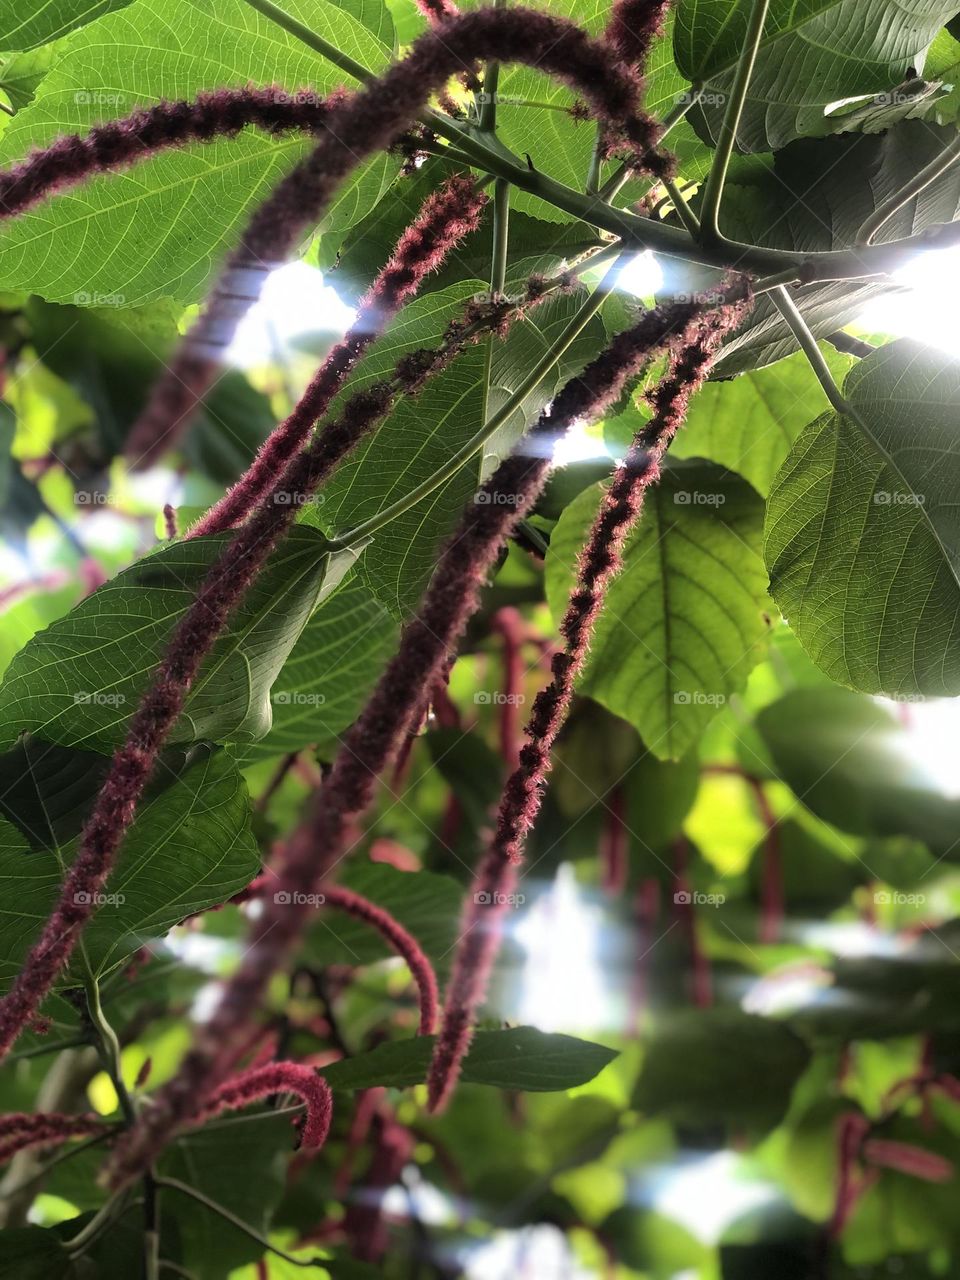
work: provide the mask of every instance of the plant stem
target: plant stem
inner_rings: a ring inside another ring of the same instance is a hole
[[[753,0],[745,39],[726,106],[715,153],[706,182],[700,217],[703,237],[710,243],[723,243],[719,227],[719,214],[726,177],[756,60],[769,7],[770,0]]]
[[[945,248],[960,242],[960,221],[927,228],[922,234],[878,245],[805,253],[763,247],[720,238],[715,242],[695,243],[685,230],[643,217],[605,202],[630,174],[624,168],[603,186],[599,197],[584,194],[526,165],[497,139],[485,137],[470,126],[428,109],[420,118],[427,127],[455,144],[458,153],[452,157],[508,181],[519,189],[542,198],[568,214],[619,237],[631,245],[683,261],[753,273],[774,273],[790,266],[806,268],[810,282],[863,279],[886,275],[901,265],[918,249]],[[366,82],[373,74],[283,12],[269,0],[245,1],[343,70]],[[717,168],[714,189],[721,176]]]
[[[333,548],[348,547],[363,542],[428,496],[437,488],[452,478],[483,446],[487,441],[518,409],[575,340],[600,308],[613,287],[622,264],[619,254],[602,279],[554,343],[505,402],[463,446],[448,458],[436,472],[401,499],[352,529],[336,534],[332,540]]]
[[[77,1254],[82,1252],[108,1227],[110,1223],[124,1208],[129,1194],[125,1190],[111,1198],[101,1207],[90,1221],[73,1237],[64,1243],[64,1247],[69,1254]]]
[[[85,980],[85,987],[89,1017],[99,1041],[98,1047],[103,1065],[115,1088],[120,1106],[126,1121],[131,1124],[136,1120],[136,1111],[129,1093],[122,1079],[120,1046],[115,1032],[105,1016],[101,1003],[98,981],[91,972]]]
[[[832,375],[814,336],[785,286],[778,286],[770,292],[771,300],[780,312],[807,358],[832,407],[842,414],[855,417],[850,405],[844,398]]]
[[[883,227],[901,208],[930,185],[960,158],[960,132],[957,137],[920,171],[898,192],[882,203],[862,224],[855,240],[858,245],[870,245]]]
[[[664,178],[662,183],[680,220],[691,235],[695,238],[700,234],[700,222],[689,206],[681,190],[673,180]]]
[[[272,1243],[252,1226],[223,1206],[195,1188],[177,1179],[165,1176],[158,1176],[155,1180],[157,1186],[175,1190],[193,1199],[253,1239],[265,1249],[294,1266],[305,1268],[322,1268],[327,1266],[329,1262],[319,1258],[313,1259],[297,1259]]]

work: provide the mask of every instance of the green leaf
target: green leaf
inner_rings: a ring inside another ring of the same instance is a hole
[[[232,535],[218,535],[169,544],[119,574],[30,641],[12,662],[0,687],[0,744],[11,744],[25,728],[57,744],[108,748],[120,742],[173,629],[194,598],[197,587]],[[206,739],[248,742],[264,736],[271,727],[270,689],[316,604],[333,590],[352,562],[351,553],[329,553],[325,539],[314,530],[296,526],[281,543],[202,666],[168,742],[181,743]]]
[[[274,1211],[283,1194],[289,1158],[297,1142],[291,1116],[249,1110],[240,1114],[228,1116],[180,1138],[162,1155],[157,1172],[192,1186],[262,1233],[268,1235]],[[235,1268],[263,1257],[263,1246],[181,1191],[163,1190],[162,1245],[164,1256],[179,1258],[185,1269],[199,1275],[226,1275]]]
[[[768,494],[776,472],[786,457],[794,440],[808,423],[812,405],[825,398],[806,357],[799,352],[769,368],[748,372],[730,381],[707,383],[692,401],[686,423],[671,448],[672,458],[707,458],[743,476],[763,497]],[[830,369],[838,379],[855,363],[852,357],[844,356],[831,347],[824,348]]]
[[[485,352],[479,346],[464,352],[415,398],[403,396],[372,439],[355,451],[323,490],[319,509],[308,517],[330,530],[345,529],[374,516],[433,476],[455,450],[469,441],[482,426]],[[481,469],[490,470],[494,458],[509,447],[565,378],[584,365],[595,348],[599,321],[589,326],[524,403],[487,444],[482,462],[479,454],[465,463],[455,476],[396,519],[370,543],[361,560],[362,577],[392,613],[402,618],[414,606],[432,573],[438,548],[479,484]],[[407,351],[435,343],[456,311],[450,306],[487,289],[481,281],[469,281],[414,300],[362,364],[350,386],[356,389],[391,371],[398,357]],[[495,347],[491,379],[491,413],[517,387],[584,299],[580,293],[547,301]]]
[[[755,722],[774,760],[778,774],[818,817],[854,834],[881,836],[908,835],[923,841],[935,855],[946,855],[955,847],[960,826],[960,800],[947,798],[916,759],[904,729],[887,709],[866,697],[837,688],[808,688],[788,694],[760,712]]]
[[[957,8],[951,0],[918,0],[907,14],[896,0],[774,0],[770,7],[744,113],[737,135],[738,147],[751,151],[776,150],[795,138],[823,131],[825,107],[842,99],[875,95],[896,86],[906,74],[921,71],[929,44]],[[707,103],[708,131],[715,135],[745,38],[753,0],[679,0],[673,45],[679,71],[691,81],[704,82],[719,101]]]
[[[94,973],[100,975],[187,916],[225,900],[245,886],[258,873],[260,861],[249,827],[250,805],[244,783],[226,754],[199,747],[173,777],[168,764],[159,765],[158,787],[145,799],[122,845],[118,861],[106,885],[102,903],[83,933],[83,954]],[[7,888],[0,904],[0,980],[13,978],[57,899],[62,879],[62,867],[70,863],[76,848],[76,838],[57,851],[45,847],[47,831],[36,832],[30,840],[17,825],[0,818],[0,880]],[[65,814],[63,786],[72,780],[60,753],[58,774],[40,779],[48,812],[47,827],[57,833],[62,822],[75,819],[75,810]],[[91,780],[88,753],[79,753],[72,778]],[[75,985],[84,970],[80,952],[64,982]],[[87,797],[91,802],[96,792],[91,784]],[[45,744],[36,743],[36,755]]]
[[[771,163],[726,186],[722,215],[723,231],[732,238],[767,247],[812,252],[844,249],[854,242],[862,222],[936,156],[957,135],[954,128],[936,128],[921,121],[908,121],[876,136],[856,136],[800,141],[775,154]],[[798,347],[772,302],[760,297],[745,325],[725,344],[716,372],[726,375],[778,361]],[[866,302],[898,286],[864,282],[835,282],[798,289],[795,298],[815,336],[825,336],[854,319]],[[952,221],[960,210],[960,168],[954,165],[890,218],[876,239],[880,243],[917,234],[929,226]]]
[[[767,627],[765,577],[759,553],[762,503],[743,480],[710,465],[686,462],[667,469],[660,484],[648,490],[641,519],[626,543],[624,572],[611,584],[591,645],[591,655],[580,682],[580,689],[635,726],[651,752],[662,759],[679,759],[730,696],[741,689],[761,654]],[[565,511],[552,534],[546,579],[547,597],[556,620],[562,615],[573,583],[576,561],[598,507],[602,489],[596,486],[580,495]]]
[[[283,665],[271,691],[272,727],[267,735],[244,752],[244,759],[255,759],[303,749],[312,744],[329,744],[354,721],[386,662],[396,649],[397,625],[386,609],[354,575],[314,612]]]
[[[852,370],[843,391],[857,418],[828,413],[811,424],[795,443],[771,490],[764,545],[772,594],[810,657],[835,681],[870,693],[944,695],[960,694],[960,653],[953,641],[960,611],[960,518],[955,499],[960,473],[955,427],[960,395],[960,361],[907,339],[882,347]]]
[[[69,1255],[54,1232],[37,1226],[0,1230],[0,1279],[5,1280],[64,1280],[77,1274]]]
[[[705,1127],[722,1124],[761,1133],[777,1124],[786,1111],[793,1087],[809,1063],[810,1054],[802,1040],[782,1024],[727,1008],[675,1011],[662,1018],[654,1028],[653,1038],[647,1046],[633,1101],[637,1108],[652,1115],[663,1115],[682,1126]]]
[[[129,0],[15,0],[7,0],[0,12],[0,47],[25,50],[51,42],[108,13],[123,7]]]
[[[559,1034],[547,1034],[530,1027],[518,1027],[505,1030],[477,1032],[463,1066],[463,1083],[485,1084],[502,1089],[541,1092],[567,1090],[588,1082],[617,1056],[616,1052],[598,1044]],[[422,1036],[408,1040],[385,1043],[372,1050],[322,1068],[321,1073],[334,1089],[361,1089],[379,1086],[402,1088],[421,1083],[425,1080],[436,1036]]]
[[[250,130],[238,139],[175,149],[126,171],[99,177],[7,223],[0,235],[0,284],[5,288],[23,287],[54,301],[74,301],[77,293],[116,295],[130,306],[166,295],[190,302],[201,298],[219,260],[270,188],[310,146],[296,135],[279,140]],[[17,114],[0,141],[0,162],[7,164],[65,132],[85,131],[93,124],[165,100],[192,98],[198,91],[227,86],[279,84],[290,90],[307,86],[320,95],[344,83],[344,75],[241,0],[136,0],[81,29],[43,82],[33,102]],[[375,71],[387,63],[391,51],[345,8],[323,0],[285,0],[284,10]],[[396,160],[382,156],[370,160],[340,191],[338,212],[328,210],[326,219],[346,223],[377,200],[396,170]],[[355,181],[364,181],[361,209],[350,189]]]
[[[462,897],[462,887],[449,877],[427,871],[405,872],[386,864],[356,861],[348,863],[338,879],[341,884],[385,909],[409,931],[432,960],[449,962],[458,936]],[[395,956],[395,952],[375,929],[337,909],[324,908],[322,920],[312,929],[305,947],[310,960],[317,965],[367,964]]]

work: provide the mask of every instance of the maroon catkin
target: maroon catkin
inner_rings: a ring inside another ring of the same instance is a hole
[[[329,1131],[332,1118],[332,1093],[326,1081],[313,1070],[303,1065],[290,1062],[277,1062],[251,1068],[227,1081],[209,1095],[198,1115],[197,1120],[205,1120],[229,1110],[235,1110],[265,1097],[279,1093],[292,1093],[301,1098],[306,1106],[306,1115],[300,1133],[301,1147],[314,1150],[323,1146]]]
[[[380,383],[350,397],[338,418],[323,429],[307,449],[294,456],[269,495],[258,506],[249,522],[222,552],[175,631],[152,683],[132,720],[126,743],[117,752],[81,838],[80,847],[65,881],[60,898],[8,994],[0,1000],[0,1058],[6,1052],[37,1009],[66,961],[105,881],[122,838],[169,728],[175,722],[200,665],[267,557],[293,519],[297,509],[290,496],[309,497],[332,470],[387,413],[399,393],[415,394],[427,378],[446,366],[472,334],[501,324],[505,313],[499,308],[482,309],[471,303],[463,320],[452,322],[438,348],[411,353],[398,361],[395,385]],[[527,306],[536,306],[545,296],[539,275],[529,281]]]
[[[190,537],[224,531],[240,522],[304,442],[318,419],[322,417],[361,356],[382,332],[404,303],[416,292],[425,277],[442,265],[450,251],[477,227],[487,198],[471,177],[456,175],[428,197],[414,221],[402,234],[390,258],[360,302],[356,318],[344,338],[333,347],[294,410],[268,437],[245,476],[193,527]]]
[[[112,1185],[119,1185],[137,1174],[162,1148],[170,1133],[193,1114],[200,1101],[231,1069],[246,1038],[251,1011],[256,1008],[270,977],[285,961],[310,916],[310,900],[341,857],[353,821],[370,805],[378,775],[396,755],[408,728],[421,707],[422,689],[434,687],[478,602],[480,590],[502,544],[540,492],[549,467],[542,439],[524,439],[466,507],[458,528],[445,546],[418,612],[404,630],[398,651],[386,668],[362,714],[345,735],[323,788],[315,795],[308,817],[278,852],[270,869],[276,876],[274,897],[253,924],[242,964],[227,984],[211,1019],[203,1025],[176,1078],[155,1095],[153,1109],[120,1139],[111,1170]],[[568,381],[539,419],[531,435],[553,440],[575,421],[602,413],[652,354],[677,338],[704,308],[702,303],[682,303],[657,307],[620,335],[578,376]]]
[[[593,39],[570,21],[516,6],[508,9],[485,8],[443,19],[416,40],[403,59],[330,107],[323,132],[310,156],[279,184],[251,221],[201,315],[163,376],[157,381],[141,417],[130,434],[126,453],[132,466],[146,466],[175,444],[214,378],[224,350],[233,337],[240,317],[257,297],[267,272],[286,258],[305,229],[316,222],[339,184],[360,160],[393,144],[426,106],[431,93],[480,57],[524,64],[559,78],[582,95],[612,142],[626,147],[635,166],[659,175],[673,171],[671,159],[655,150],[660,126],[640,108],[642,81],[637,71],[618,60],[609,42]]]
[[[518,767],[509,778],[500,802],[495,835],[485,853],[465,905],[460,937],[445,1001],[443,1020],[428,1078],[429,1104],[433,1110],[441,1110],[451,1095],[471,1039],[474,1014],[483,999],[499,944],[503,916],[512,891],[525,840],[539,810],[553,743],[566,717],[577,675],[585,660],[594,623],[602,606],[607,585],[621,567],[624,539],[639,517],[646,488],[658,477],[660,459],[685,415],[690,396],[703,380],[723,335],[741,321],[743,306],[721,305],[704,316],[694,306],[683,323],[670,328],[667,338],[674,352],[669,371],[651,396],[655,415],[636,438],[605,495],[579,562],[577,579],[560,626],[565,648],[552,659],[553,680],[535,699]]]
[[[73,1137],[94,1135],[105,1131],[103,1123],[97,1115],[70,1115],[55,1113],[10,1113],[0,1118],[0,1162],[5,1162],[20,1151],[33,1147],[59,1145]]]
[[[611,10],[604,36],[610,42],[624,62],[631,65],[643,66],[649,54],[651,45],[662,33],[667,12],[670,6],[670,0],[616,0]]]

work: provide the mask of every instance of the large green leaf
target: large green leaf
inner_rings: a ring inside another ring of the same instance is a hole
[[[776,473],[797,437],[810,420],[811,407],[826,400],[806,357],[799,352],[769,367],[748,372],[730,381],[708,383],[693,400],[685,424],[671,448],[671,456],[681,458],[705,457],[744,476],[760,494],[767,496]],[[829,347],[824,351],[833,374],[839,379],[852,365],[854,360]]]
[[[465,352],[415,398],[403,397],[369,443],[356,450],[323,490],[317,511],[308,518],[320,520],[328,530],[347,527],[374,516],[423,482],[428,481],[455,451],[474,436],[483,422],[483,378],[487,352],[475,347]],[[496,457],[506,452],[565,378],[582,367],[594,352],[599,321],[592,323],[487,445],[483,455],[468,460],[455,476],[397,518],[366,548],[360,571],[377,596],[399,617],[407,613],[419,598],[434,567],[437,549],[478,484],[483,470],[491,470]],[[491,414],[517,388],[581,303],[582,296],[575,294],[548,300],[494,346],[489,407]],[[428,295],[414,301],[360,367],[353,388],[390,372],[401,353],[435,342],[463,299],[486,289],[481,281],[470,281]]]
[[[647,1047],[633,1102],[637,1108],[650,1114],[663,1115],[684,1126],[706,1127],[720,1123],[761,1132],[779,1122],[786,1110],[793,1087],[809,1062],[809,1051],[800,1039],[784,1025],[727,1008],[673,1011],[655,1026],[652,1041]]]
[[[956,501],[960,464],[956,427],[960,395],[960,361],[908,339],[880,348],[852,370],[843,390],[857,417],[828,413],[811,424],[796,442],[773,485],[767,514],[765,552],[773,595],[807,653],[834,680],[869,693],[947,695],[960,694],[960,652],[954,640],[960,612],[960,521]]]
[[[304,153],[308,143],[294,136],[280,140],[251,132],[236,139],[174,150],[125,172],[102,176],[4,225],[0,240],[0,281],[5,289],[22,287],[55,301],[73,301],[78,294],[118,296],[126,306],[167,295],[189,302],[200,299],[218,261],[272,185]],[[136,0],[77,31],[31,104],[18,113],[0,142],[0,162],[8,163],[65,132],[76,131],[164,99],[192,98],[200,90],[252,83],[325,93],[343,83],[343,73],[318,57],[242,0]],[[377,70],[387,62],[391,50],[345,8],[323,0],[287,0],[285,10],[357,60]],[[376,202],[396,168],[396,160],[378,156],[358,173],[364,189],[359,203],[348,180],[324,225],[345,224]]]
[[[919,121],[907,121],[879,135],[806,140],[791,145],[746,177],[727,184],[722,217],[724,232],[735,239],[768,247],[810,252],[846,249],[854,242],[861,225],[885,200],[899,190],[957,134],[954,128],[936,128]],[[760,297],[746,324],[726,343],[716,369],[725,375],[777,361],[796,350],[797,345],[773,303]],[[796,290],[796,300],[815,335],[825,336],[853,319],[868,300],[896,285],[867,282],[833,282]],[[886,223],[877,238],[879,243],[914,235],[935,224],[952,221],[960,210],[960,170],[954,165],[901,208]]]
[[[245,752],[246,760],[300,750],[309,745],[330,743],[355,719],[385,663],[396,647],[397,624],[382,604],[354,577],[320,605],[308,622],[277,677],[271,695],[273,714],[271,732]]]
[[[127,725],[174,628],[194,598],[197,588],[231,536],[218,535],[169,544],[128,568],[28,642],[10,666],[0,687],[0,744],[11,744],[24,729],[64,745],[111,747],[123,739]],[[204,739],[250,741],[266,735],[271,725],[270,688],[317,603],[335,587],[354,559],[350,553],[330,554],[324,537],[310,528],[296,527],[272,555],[223,635],[205,660],[169,741],[177,744]]]
[[[605,607],[597,623],[580,689],[635,726],[650,750],[660,758],[679,759],[730,695],[742,689],[750,670],[761,657],[767,622],[764,612],[766,582],[760,552],[762,505],[756,493],[742,480],[707,464],[688,462],[669,468],[660,484],[648,491],[641,519],[626,544],[624,570],[608,589]],[[593,485],[565,510],[552,535],[547,566],[546,593],[555,618],[561,616],[573,583],[577,556],[597,510],[603,488]]]
[[[156,787],[142,805],[122,845],[118,861],[106,885],[97,912],[84,931],[83,953],[93,972],[100,975],[189,915],[225,900],[249,882],[259,869],[259,855],[249,828],[250,805],[244,783],[226,753],[196,748],[173,775],[162,761]],[[64,867],[71,862],[76,846],[76,836],[58,849],[45,848],[47,831],[34,832],[32,838],[5,818],[0,819],[0,879],[5,889],[0,906],[0,980],[8,981],[17,971],[57,899]],[[46,826],[58,834],[67,819],[77,826],[77,812],[64,813],[63,789],[71,773],[62,761],[58,773],[43,778],[44,798],[50,811]],[[88,753],[77,751],[73,774],[81,785],[86,780],[88,804],[95,795]],[[84,971],[78,954],[65,981],[75,983]],[[35,742],[34,753],[42,764],[42,742]]]
[[[11,49],[26,50],[55,40],[112,11],[124,7],[130,0],[6,0],[0,8],[0,46]]]
[[[960,830],[960,800],[949,798],[917,760],[905,731],[890,711],[865,696],[830,687],[793,691],[760,712],[756,724],[773,758],[778,774],[816,815],[842,829],[861,835],[886,836],[907,835],[921,840],[937,855],[954,854]],[[869,849],[863,855],[869,863]]]
[[[547,1034],[530,1027],[518,1027],[505,1030],[478,1030],[463,1065],[462,1079],[464,1083],[486,1084],[497,1088],[533,1092],[566,1090],[588,1082],[617,1056],[616,1052],[598,1044],[559,1034]],[[423,1082],[426,1078],[436,1036],[419,1036],[412,1039],[385,1043],[372,1050],[322,1068],[321,1073],[334,1089],[361,1089],[379,1086],[402,1088]]]
[[[737,141],[744,150],[765,151],[778,149],[794,138],[824,131],[824,108],[842,99],[879,94],[896,86],[906,74],[922,70],[927,49],[946,20],[956,13],[955,0],[917,0],[907,9],[896,0],[772,0]],[[715,135],[746,33],[753,0],[679,0],[673,45],[679,70],[692,81],[706,82],[717,102],[709,101],[705,113],[708,132]]]

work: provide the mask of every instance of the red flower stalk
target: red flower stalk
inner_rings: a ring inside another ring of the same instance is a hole
[[[628,861],[629,835],[625,820],[626,797],[624,787],[618,784],[613,790],[601,838],[601,856],[602,884],[606,893],[612,897],[619,897],[627,887],[629,867]]]
[[[652,44],[662,33],[670,0],[615,0],[604,35],[625,63],[641,67],[645,65]]]
[[[380,1108],[373,1117],[374,1146],[372,1158],[361,1185],[354,1190],[343,1220],[343,1231],[350,1244],[352,1255],[362,1262],[378,1262],[386,1252],[389,1244],[388,1223],[383,1213],[383,1200],[387,1191],[397,1183],[413,1152],[415,1140],[407,1127],[399,1123],[388,1108]]]
[[[525,635],[524,620],[516,608],[506,607],[497,612],[492,619],[492,629],[499,633],[503,642],[503,661],[504,685],[500,707],[500,748],[502,757],[512,771],[519,763],[521,737],[519,725],[523,674],[522,647]]]
[[[233,1068],[249,1017],[272,974],[283,964],[310,916],[309,900],[341,856],[353,821],[370,805],[379,774],[393,760],[422,704],[421,691],[434,685],[478,603],[480,590],[504,540],[535,501],[550,469],[542,441],[562,434],[573,421],[597,414],[616,399],[629,379],[651,354],[671,342],[699,314],[701,303],[664,306],[647,313],[633,328],[621,334],[578,376],[569,381],[545,410],[531,433],[500,466],[465,510],[458,527],[439,557],[438,565],[418,611],[403,632],[400,645],[357,721],[345,734],[323,788],[315,795],[309,814],[275,858],[276,892],[254,924],[242,964],[226,985],[219,1004],[184,1061],[179,1075],[155,1095],[153,1108],[122,1138],[110,1180],[116,1185],[150,1163],[172,1130],[195,1112],[198,1102]],[[565,654],[554,659],[555,672]]]
[[[327,1082],[312,1069],[302,1065],[285,1061],[255,1067],[236,1076],[219,1087],[208,1096],[197,1116],[197,1120],[205,1120],[229,1110],[235,1110],[265,1097],[279,1093],[291,1093],[301,1098],[306,1106],[306,1114],[300,1136],[303,1149],[316,1150],[323,1146],[328,1134],[332,1118],[332,1092]]]
[[[507,782],[500,804],[495,835],[482,859],[464,911],[463,925],[445,1002],[443,1022],[427,1081],[431,1110],[441,1110],[450,1097],[471,1039],[474,1015],[484,996],[499,944],[503,915],[513,877],[512,864],[521,860],[524,841],[539,811],[553,744],[567,714],[576,677],[584,664],[595,619],[600,611],[609,581],[621,569],[624,540],[640,515],[646,488],[658,477],[660,460],[682,420],[692,391],[703,381],[723,335],[740,321],[745,307],[725,300],[704,316],[704,302],[662,305],[645,314],[633,328],[620,335],[590,369],[598,366],[607,383],[605,393],[598,396],[587,369],[582,378],[577,418],[598,413],[659,347],[667,346],[674,354],[667,374],[651,396],[655,416],[639,433],[606,494],[579,561],[578,577],[559,628],[566,647],[552,658],[553,680],[535,699],[519,766]]]
[[[70,1115],[55,1113],[11,1113],[0,1118],[0,1162],[5,1162],[20,1151],[33,1147],[58,1145],[73,1137],[86,1136],[106,1131],[100,1118],[94,1115]]]
[[[462,321],[452,322],[438,348],[411,353],[398,362],[393,383],[380,383],[350,397],[337,420],[327,424],[307,449],[296,455],[248,522],[222,552],[172,636],[152,683],[132,720],[126,743],[118,750],[90,815],[58,902],[9,993],[0,1000],[0,1060],[44,999],[61,967],[68,961],[79,933],[94,909],[97,892],[103,887],[118,848],[166,736],[176,720],[201,663],[298,510],[289,495],[310,496],[335,467],[390,410],[398,393],[416,394],[428,378],[446,366],[465,343],[503,322],[502,310],[470,304]],[[531,307],[546,297],[538,277],[532,277],[527,292]]]
[[[293,413],[270,434],[248,472],[194,527],[189,537],[222,531],[238,524],[305,441],[316,421],[323,416],[362,354],[384,330],[403,304],[416,292],[424,278],[442,264],[451,250],[477,226],[487,199],[471,177],[456,175],[428,197],[413,223],[403,232],[392,254],[360,302],[356,318],[342,340],[328,354]]]
[[[341,910],[375,929],[406,963],[417,986],[420,1000],[420,1021],[418,1035],[432,1034],[435,1030],[438,1012],[438,985],[432,966],[417,940],[385,909],[351,890],[340,886],[329,885],[323,891],[323,905]],[[268,894],[270,885],[275,883],[275,877],[269,873],[260,876],[230,901],[237,902],[262,898]]]
[[[876,1166],[888,1168],[921,1180],[936,1183],[948,1182],[955,1176],[955,1166],[947,1159],[918,1146],[897,1141],[869,1137],[862,1145],[862,1155],[865,1161]]]
[[[286,257],[305,228],[318,220],[340,182],[362,159],[395,143],[427,104],[431,93],[480,57],[529,65],[557,77],[582,94],[612,141],[626,146],[636,167],[661,176],[672,171],[672,159],[655,150],[660,126],[640,109],[641,79],[633,69],[617,61],[608,43],[594,39],[567,20],[519,7],[508,9],[487,8],[443,19],[416,40],[405,57],[349,95],[332,104],[324,122],[327,127],[310,156],[285,177],[249,223],[205,309],[167,371],[154,386],[151,398],[130,436],[126,453],[133,466],[147,466],[182,433],[214,377],[223,351],[232,338],[241,315],[257,297],[266,273]]]

